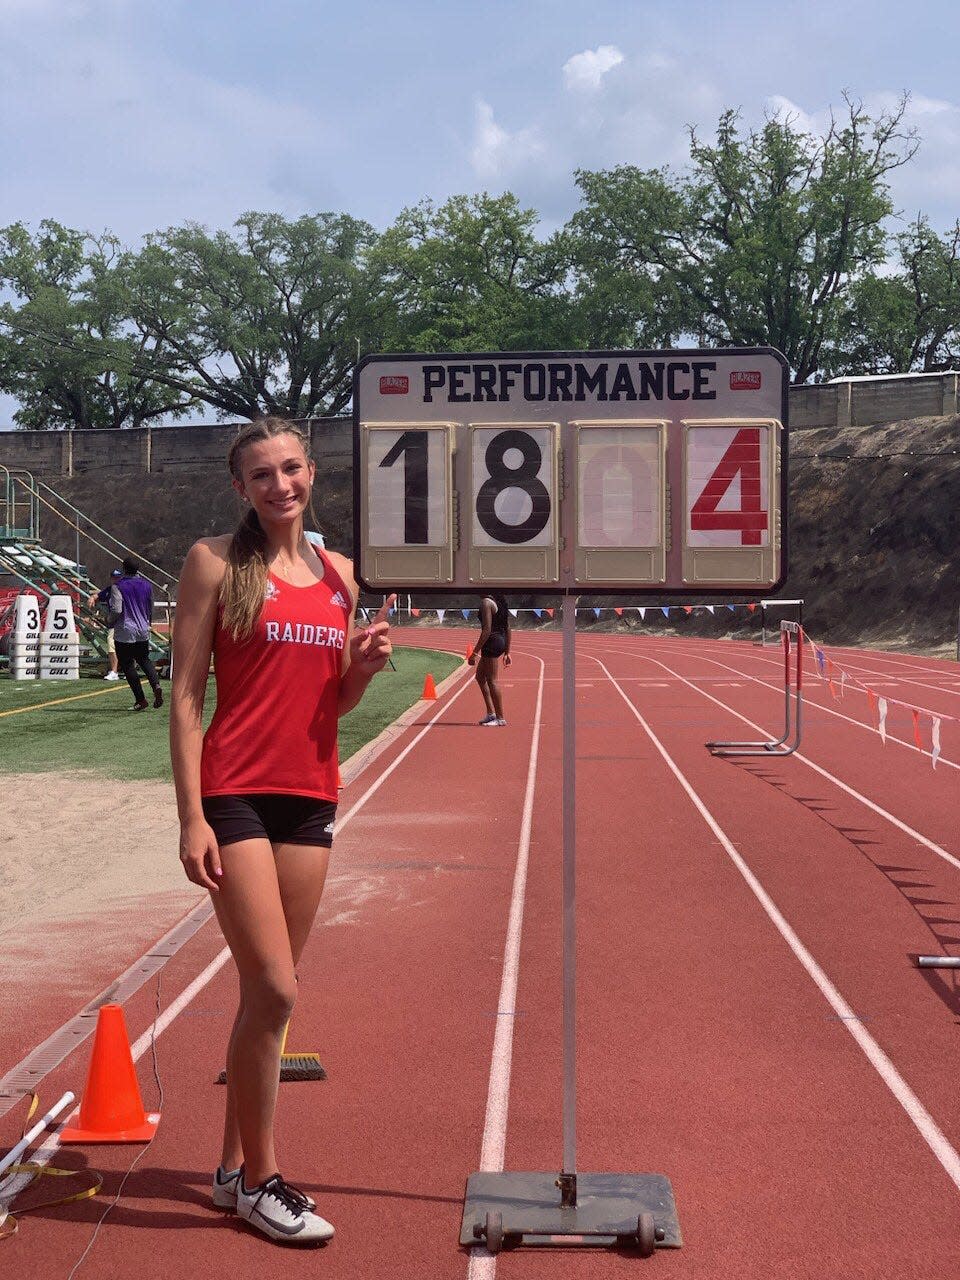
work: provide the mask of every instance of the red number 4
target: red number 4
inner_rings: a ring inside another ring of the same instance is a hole
[[[741,535],[740,544],[744,546],[761,546],[761,536],[768,526],[768,514],[761,509],[761,460],[759,428],[742,428],[736,434],[691,509],[690,518],[692,530],[712,530],[739,531]],[[738,474],[740,478],[740,510],[718,510],[717,506]]]

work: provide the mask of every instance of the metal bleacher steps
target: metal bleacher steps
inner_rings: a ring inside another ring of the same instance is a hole
[[[48,486],[25,471],[11,471],[0,465],[0,665],[6,666],[7,636],[12,625],[13,603],[21,592],[32,592],[39,597],[42,610],[52,595],[67,595],[72,599],[80,641],[81,664],[101,664],[107,654],[107,637],[104,618],[87,607],[87,600],[102,587],[89,577],[84,565],[53,552],[44,546],[39,537],[39,512],[41,503],[55,515],[79,529],[83,514]],[[169,664],[169,635],[153,628],[150,639],[151,657],[160,670]],[[89,523],[118,548],[105,548],[93,535],[83,534],[114,554],[134,553],[87,517]],[[70,518],[58,509],[58,503],[69,510]]]

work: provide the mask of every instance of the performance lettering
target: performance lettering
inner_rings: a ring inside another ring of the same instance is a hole
[[[711,376],[716,370],[716,362],[708,360],[657,360],[629,362],[536,361],[427,364],[422,365],[424,403],[507,403],[514,399],[532,402],[712,401],[716,399],[716,389],[711,384]]]

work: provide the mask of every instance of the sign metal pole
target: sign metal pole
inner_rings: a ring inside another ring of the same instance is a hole
[[[562,1205],[569,1208],[577,1203],[576,1148],[576,756],[576,597],[564,596],[562,600],[562,655],[563,677],[562,710],[562,876],[563,1034],[563,1169],[559,1179]]]

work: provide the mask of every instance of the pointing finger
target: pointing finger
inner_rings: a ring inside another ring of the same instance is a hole
[[[384,623],[387,621],[390,609],[394,606],[397,598],[396,594],[390,594],[377,613],[372,624],[374,626],[379,623]]]

